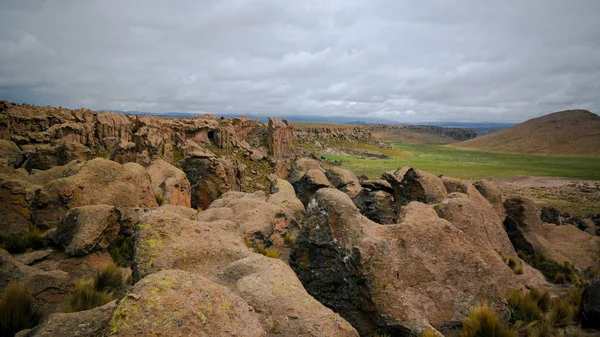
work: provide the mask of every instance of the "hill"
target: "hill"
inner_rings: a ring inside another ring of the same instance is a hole
[[[484,136],[450,145],[457,148],[473,149],[489,151],[516,153],[543,154],[587,156],[600,157],[600,116],[586,110],[567,110],[553,113],[526,121],[520,124]]]

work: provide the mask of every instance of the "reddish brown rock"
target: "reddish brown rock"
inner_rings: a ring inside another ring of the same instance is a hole
[[[150,177],[144,168],[134,163],[129,163],[122,165],[112,161],[98,158],[84,163],[77,173],[68,177],[54,180],[44,185],[40,192],[32,203],[32,211],[35,224],[44,228],[55,228],[71,209],[82,206],[103,204],[115,206],[120,208],[133,207],[153,208],[158,206],[153,193]]]
[[[191,185],[184,172],[172,165],[160,159],[153,161],[147,169],[152,181],[155,196],[158,195],[163,197],[165,204],[177,205],[182,206],[191,207]]]
[[[287,157],[293,152],[294,130],[292,125],[286,121],[282,121],[277,118],[269,117],[269,121],[268,136],[267,140],[268,144],[269,154],[277,159]]]
[[[331,308],[351,323],[362,334],[369,335],[377,331],[391,334],[404,335],[431,326],[437,327],[461,320],[477,302],[485,301],[498,308],[504,308],[504,300],[510,290],[522,288],[514,274],[509,268],[496,268],[496,264],[490,264],[490,259],[497,259],[497,253],[472,244],[465,233],[446,220],[440,219],[430,206],[417,202],[412,202],[405,206],[400,216],[401,222],[396,225],[379,225],[362,216],[347,195],[335,189],[325,188],[317,191],[308,207],[302,232],[293,249],[290,262],[308,292],[322,303]]]
[[[106,249],[119,232],[120,228],[118,222],[122,214],[113,206],[109,205],[89,205],[72,209],[61,222],[52,236],[52,240],[57,244],[62,246],[66,252],[72,256],[80,256],[85,255],[96,249]]]
[[[113,336],[141,336],[157,329],[167,332],[169,336],[216,336],[225,333],[230,336],[251,337],[267,336],[259,322],[254,309],[238,296],[234,294],[226,288],[196,274],[178,270],[166,270],[151,275],[136,283],[132,293],[140,297],[136,298],[127,296],[120,300],[117,308],[114,312],[109,324],[108,335]]]
[[[354,173],[348,170],[343,169],[338,167],[331,167],[325,173],[332,186],[346,193],[351,198],[355,198],[360,192],[362,188],[360,183],[358,179]]]
[[[29,183],[16,174],[4,174],[0,173],[0,219],[2,219],[2,223],[0,227],[0,235],[21,235],[32,226],[30,205],[35,197],[36,193],[40,186]]]

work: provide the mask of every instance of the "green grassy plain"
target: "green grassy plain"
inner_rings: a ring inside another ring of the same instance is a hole
[[[460,178],[489,178],[523,176],[540,176],[574,178],[593,180],[600,180],[600,158],[521,154],[496,153],[470,150],[455,149],[436,144],[394,144],[402,152],[392,151],[386,151],[398,153],[388,159],[357,159],[357,155],[345,155],[325,154],[326,159],[342,161],[342,167],[350,170],[358,175],[365,174],[371,178],[378,178],[383,172],[396,169],[401,166],[412,166],[439,175]]]

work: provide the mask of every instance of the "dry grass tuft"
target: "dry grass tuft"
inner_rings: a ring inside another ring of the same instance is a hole
[[[515,337],[516,335],[514,330],[510,328],[505,324],[501,322],[496,313],[486,304],[476,306],[472,309],[469,315],[463,322],[463,329],[460,336],[463,337],[477,337],[481,336],[492,337]]]
[[[295,243],[296,239],[297,238],[289,233],[286,233],[284,237],[284,243],[288,245],[291,245]]]
[[[40,322],[41,315],[34,306],[34,301],[32,297],[22,284],[13,281],[6,288],[0,300],[0,336],[12,336],[19,331],[36,326]]]
[[[113,263],[109,263],[104,265],[98,269],[93,281],[94,287],[96,290],[101,291],[111,292],[116,290],[122,287],[124,280],[122,272],[120,268]]]
[[[71,295],[65,308],[65,312],[75,312],[89,310],[105,304],[112,300],[112,295],[104,291],[99,291],[95,288],[93,280],[77,280],[75,290]]]

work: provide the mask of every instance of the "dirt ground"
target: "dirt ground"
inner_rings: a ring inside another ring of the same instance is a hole
[[[501,188],[504,196],[508,196],[518,194],[534,200],[539,207],[547,205],[554,206],[562,212],[568,212],[574,215],[586,215],[590,213],[600,213],[600,181],[546,177],[522,176],[523,177],[501,178],[497,178],[492,180]]]

